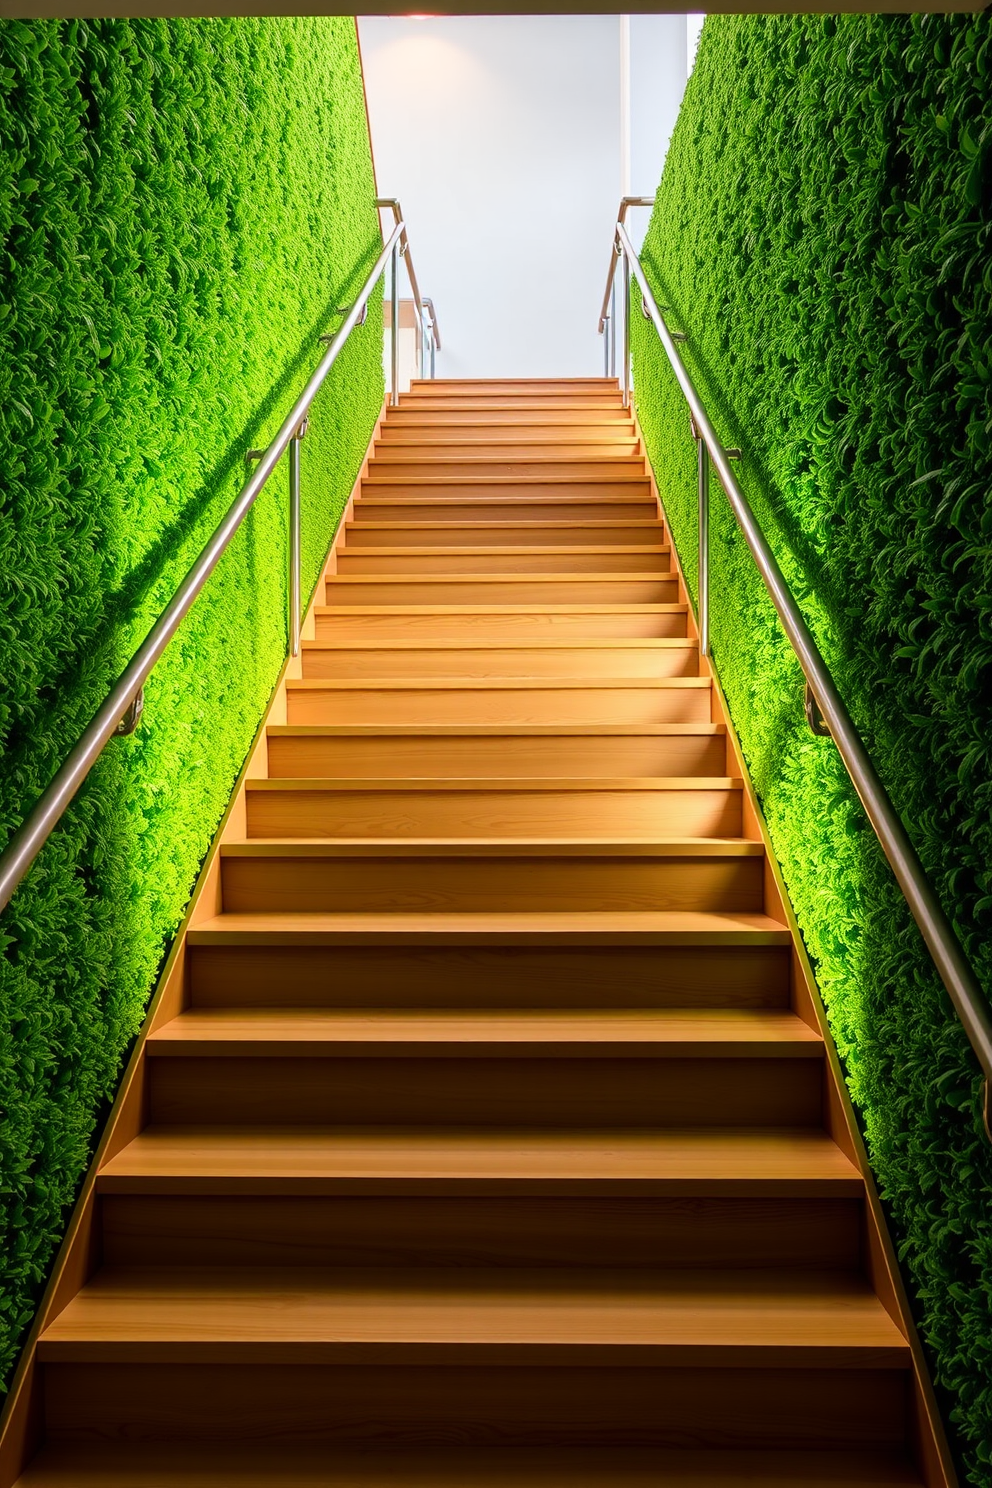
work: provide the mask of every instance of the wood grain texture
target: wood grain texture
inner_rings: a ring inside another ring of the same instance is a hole
[[[318,605],[219,855],[214,901],[185,937],[185,1003],[174,998],[142,1048],[140,1110],[97,1174],[88,1257],[39,1340],[36,1425],[44,1446],[21,1488],[241,1488],[455,1488],[648,1488],[917,1488],[913,1356],[890,1294],[876,1295],[857,1148],[836,1142],[823,1037],[793,979],[794,941],[705,661],[638,434],[614,380],[486,381],[416,382],[387,415],[328,567]]]

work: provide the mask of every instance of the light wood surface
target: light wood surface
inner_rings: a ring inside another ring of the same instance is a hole
[[[416,382],[388,414],[328,566],[312,620],[217,857],[215,896],[184,939],[185,990],[146,1037],[133,1122],[96,1174],[91,1257],[39,1339],[38,1455],[20,1488],[270,1488],[565,1488],[924,1488],[913,1460],[912,1353],[865,1250],[865,1181],[830,1129],[823,1037],[792,985],[795,950],[696,630],[640,440],[614,380],[488,381]]]

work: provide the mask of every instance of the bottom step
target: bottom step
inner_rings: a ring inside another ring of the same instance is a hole
[[[842,1488],[918,1488],[922,1480],[905,1458],[883,1453],[772,1453],[740,1451],[609,1452],[589,1453],[490,1451],[472,1456],[459,1452],[345,1455],[327,1450],[198,1445],[195,1449],[156,1444],[137,1445],[55,1446],[46,1449],[19,1481],[18,1488],[196,1488],[390,1488]]]

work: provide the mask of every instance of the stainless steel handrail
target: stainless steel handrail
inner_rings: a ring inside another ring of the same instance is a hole
[[[616,376],[616,285],[615,278],[618,259],[624,257],[619,243],[615,238],[599,321],[599,332],[604,335],[604,369],[606,377]],[[630,350],[629,319],[625,311],[622,317],[623,337],[621,384],[624,407],[629,406],[630,386]],[[633,207],[650,207],[654,205],[654,197],[632,196],[623,196],[620,202],[617,222],[621,225],[625,222],[628,210]],[[629,303],[629,266],[624,258],[622,291],[624,306]]]
[[[616,242],[641,292],[645,313],[654,325],[690,411],[701,458],[711,460],[815,700],[903,894],[985,1076],[983,1107],[986,1129],[989,1133],[992,1069],[992,1011],[951,924],[930,883],[918,855],[885,788],[747,500],[730,466],[739,451],[728,451],[719,440],[700,397],[685,366],[622,222],[617,222]],[[700,555],[700,569],[707,567],[705,549]],[[628,294],[624,320],[630,315]]]
[[[377,198],[375,204],[378,208],[392,212],[394,223],[402,229],[402,235],[392,265],[391,318],[391,402],[395,405],[398,399],[399,363],[399,326],[397,257],[402,257],[406,267],[416,312],[417,343],[421,378],[427,377],[427,353],[429,347],[430,361],[430,377],[434,376],[435,352],[441,349],[441,339],[433,300],[422,298],[411,254],[400,203],[397,198]]]
[[[0,911],[5,907],[126,713],[132,707],[150,673],[205,584],[287,448],[293,444],[291,486],[296,482],[295,514],[298,522],[299,441],[303,436],[311,404],[355,325],[364,319],[365,308],[372,291],[405,235],[405,223],[398,221],[358,295],[274,439],[264,450],[249,452],[258,462],[224,517],[179,586],[168,605],[49,784],[0,855]],[[299,593],[299,535],[294,529],[290,539],[294,559],[290,576],[290,595]],[[291,650],[298,641],[298,617],[290,616]]]

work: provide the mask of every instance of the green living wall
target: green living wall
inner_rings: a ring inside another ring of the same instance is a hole
[[[245,479],[244,451],[271,438],[320,354],[316,337],[340,324],[334,310],[353,299],[381,246],[354,20],[337,19],[0,21],[0,843],[44,785]],[[147,685],[145,716],[133,738],[113,741],[2,920],[0,947],[0,1105],[3,1109],[0,1382],[8,1375],[158,969],[285,657],[286,468],[278,470]],[[380,294],[364,327],[354,332],[315,406],[302,450],[304,583],[310,591],[366,448],[382,398]]]
[[[672,325],[689,333],[683,353],[726,444],[742,447],[741,481],[986,989],[992,988],[992,106],[992,27],[989,16],[709,17],[675,131],[643,252],[647,273]],[[713,482],[713,653],[840,1047],[944,1404],[971,1483],[988,1485],[992,1463],[992,1151],[981,1130],[978,1069],[829,740],[813,738],[803,719],[801,677],[717,482]],[[684,405],[650,326],[633,310],[636,402],[690,587],[696,584],[695,454]]]

